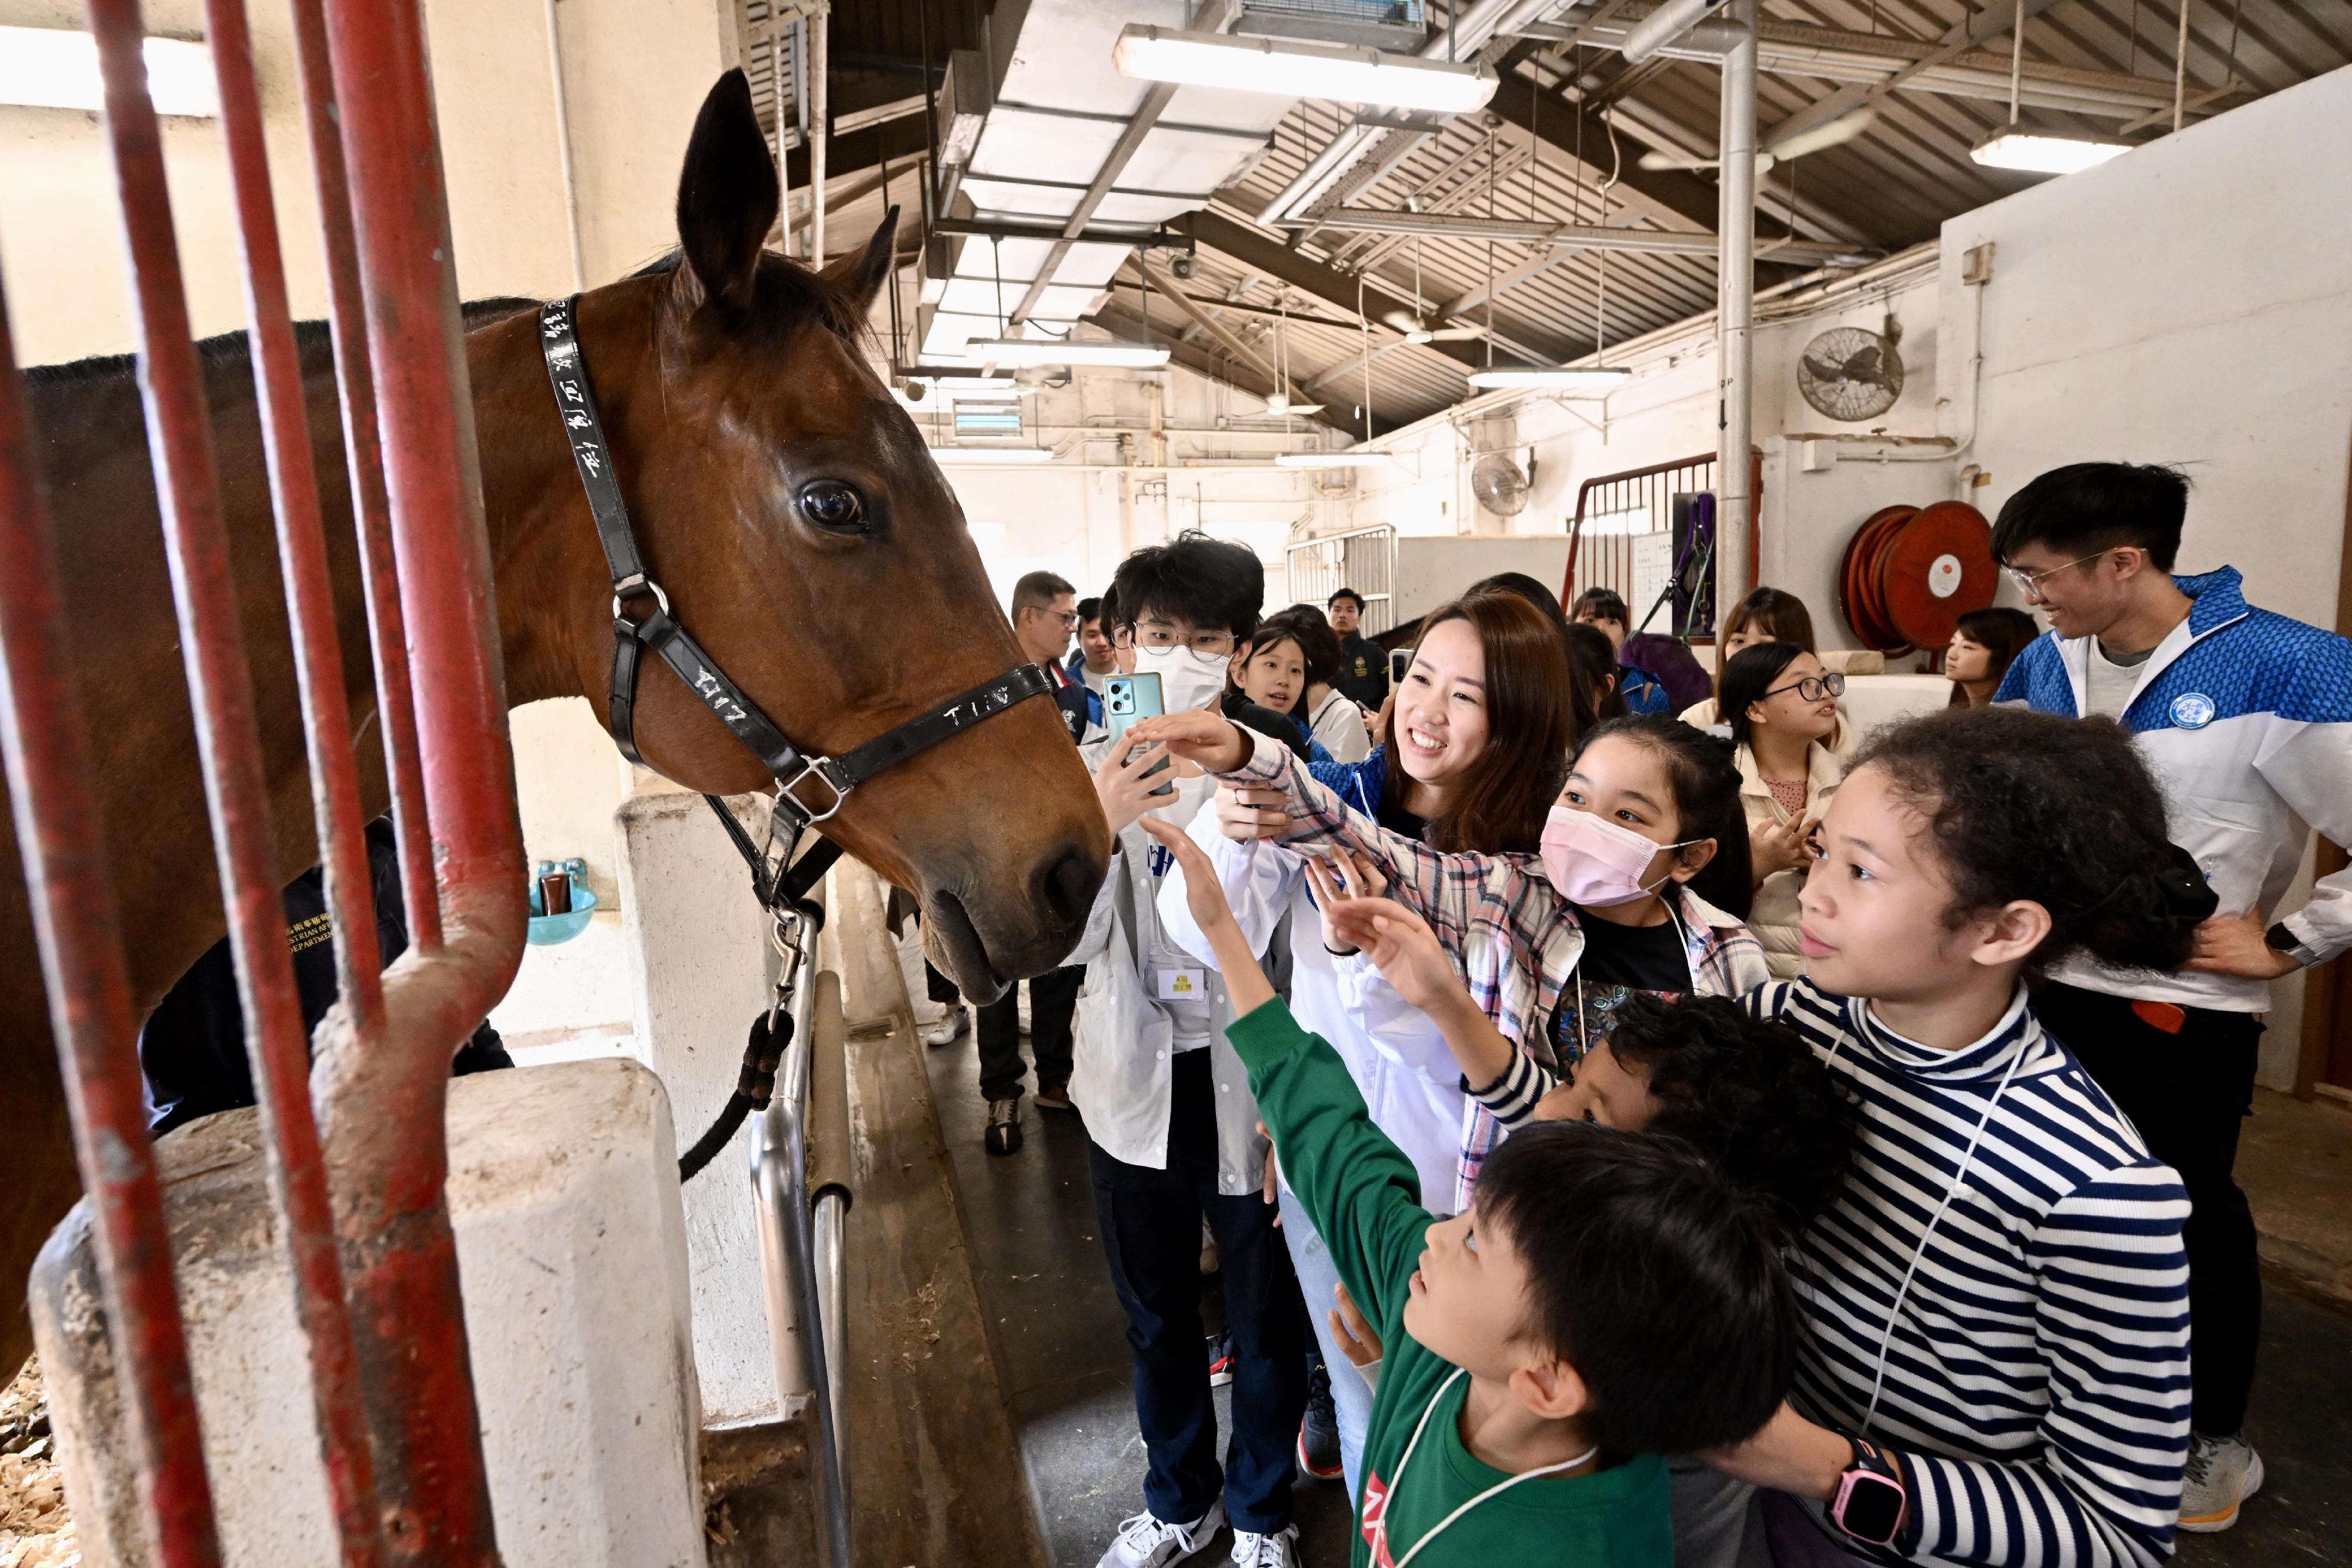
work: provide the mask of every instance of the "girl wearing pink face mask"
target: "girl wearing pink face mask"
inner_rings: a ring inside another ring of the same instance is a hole
[[[1582,948],[1551,1017],[1549,1040],[1559,1066],[1570,1069],[1606,1037],[1615,1013],[1630,996],[1739,995],[1769,978],[1761,947],[1740,922],[1749,894],[1745,822],[1738,798],[1738,776],[1720,742],[1664,716],[1640,716],[1605,723],[1586,737],[1544,831],[1543,858],[1547,880],[1582,929]],[[1522,1123],[1563,1075],[1514,1045],[1474,1002],[1427,922],[1397,902],[1352,896],[1329,886],[1330,925],[1340,939],[1359,947],[1402,998],[1437,1022],[1473,1095],[1507,1129]]]

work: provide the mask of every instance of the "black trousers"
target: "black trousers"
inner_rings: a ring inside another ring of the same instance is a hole
[[[1085,974],[1084,965],[1060,968],[1028,980],[1032,1007],[1032,1043],[1039,1087],[1066,1085],[1072,1071],[1073,1047],[1072,1019]],[[982,1098],[992,1102],[1020,1095],[1025,1065],[1020,1047],[1016,981],[997,1001],[978,1009],[978,1046]]]
[[[1292,1522],[1293,1448],[1307,1401],[1305,1311],[1286,1247],[1274,1222],[1277,1211],[1255,1192],[1236,1196],[1219,1193],[1214,1089],[1207,1048],[1174,1057],[1168,1169],[1129,1166],[1090,1144],[1090,1172],[1113,1283],[1128,1316],[1138,1420],[1149,1459],[1144,1501],[1154,1518],[1184,1524],[1201,1517],[1221,1494],[1234,1527],[1260,1533],[1277,1532]],[[1221,1470],[1217,1454],[1217,1423],[1200,1308],[1200,1236],[1204,1215],[1218,1245],[1234,1364],[1231,1437]]]
[[[2251,1389],[2261,1328],[2261,1284],[2256,1233],[2247,1199],[2231,1176],[2242,1124],[2250,1112],[2263,1022],[2258,1015],[2190,1009],[2179,1033],[2166,1033],[2133,1013],[2129,999],[2053,983],[2035,994],[2034,1010],[2047,1030],[2063,1042],[2137,1128],[2152,1155],[2179,1174],[2193,1207],[2183,1235],[2190,1272],[2192,1425],[2199,1433],[2222,1437],[2241,1431]]]

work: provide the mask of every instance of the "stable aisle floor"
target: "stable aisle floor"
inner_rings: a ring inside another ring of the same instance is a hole
[[[1133,1413],[1124,1321],[1099,1248],[1080,1118],[1024,1103],[1025,1147],[1011,1158],[990,1158],[980,1145],[986,1108],[978,1092],[975,1041],[971,1032],[927,1056],[942,1135],[952,1161],[981,1296],[1043,1531],[1056,1568],[1092,1568],[1123,1518],[1139,1510],[1144,1461]],[[2272,1568],[2272,1564],[2352,1568],[2352,1304],[2301,1289],[2274,1274],[2266,1291],[2263,1350],[2249,1431],[2266,1460],[2268,1483],[2231,1532],[2180,1538],[2176,1562],[2189,1568]],[[1336,1568],[1348,1561],[1349,1511],[1339,1484],[1299,1486],[1300,1562],[1307,1568]],[[2352,1150],[2333,1122],[2319,1123],[2328,1154]],[[1202,1310],[1213,1329],[1220,1309],[1212,1281]],[[1223,1563],[1230,1535],[1196,1563]],[[2336,1196],[2352,1189],[2352,1168]]]
[[[977,1087],[976,1039],[967,1034],[927,1054],[941,1133],[953,1164],[982,1309],[995,1340],[999,1373],[1020,1439],[1044,1536],[1056,1568],[1093,1568],[1123,1519],[1139,1511],[1145,1463],[1133,1409],[1126,1323],[1102,1254],[1087,1172],[1087,1136],[1076,1113],[1042,1110],[1024,1099],[1025,1146],[1012,1157],[991,1158],[981,1146],[986,1110]],[[1302,1568],[1339,1568],[1347,1563],[1350,1510],[1339,1482],[1300,1484],[1296,1499]],[[1213,1330],[1222,1314],[1213,1281],[1206,1281],[1202,1315]],[[1222,1563],[1231,1548],[1229,1532],[1195,1563]],[[1218,1390],[1222,1421],[1228,1391]]]

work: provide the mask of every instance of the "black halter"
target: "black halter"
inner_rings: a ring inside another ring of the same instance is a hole
[[[609,727],[620,749],[632,762],[646,765],[634,739],[634,708],[643,651],[656,653],[771,772],[778,785],[765,853],[755,848],[721,802],[707,796],[751,869],[762,904],[774,911],[800,901],[839,852],[821,843],[793,865],[793,852],[807,828],[833,818],[856,786],[903,760],[1026,699],[1052,692],[1049,677],[1034,664],[1020,666],[888,730],[838,758],[810,757],[797,748],[672,616],[667,597],[645,569],[615,476],[573,324],[575,298],[544,304],[540,313],[542,348],[556,400],[612,579],[615,646],[608,701]],[[635,620],[623,612],[625,603],[649,599],[653,608]]]

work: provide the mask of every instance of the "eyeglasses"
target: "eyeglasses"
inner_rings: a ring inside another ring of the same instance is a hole
[[[1206,656],[1229,655],[1234,648],[1235,639],[1231,631],[1203,630],[1182,635],[1172,626],[1163,622],[1138,624],[1132,631],[1133,644],[1148,650],[1165,651],[1181,646]]]
[[[2046,579],[2070,568],[2098,560],[2112,552],[2106,549],[2038,572],[2032,572],[2011,566],[2003,568],[2007,574],[2030,601],[2040,602],[2042,599],[2040,584]]]
[[[1787,685],[1769,689],[1761,695],[1765,697],[1792,690],[1798,692],[1805,702],[1819,702],[1827,697],[1842,696],[1846,687],[1846,677],[1841,673],[1829,673],[1819,676],[1804,677]]]

